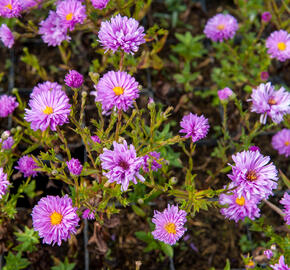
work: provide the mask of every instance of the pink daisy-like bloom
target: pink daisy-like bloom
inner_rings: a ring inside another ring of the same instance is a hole
[[[283,211],[285,215],[284,217],[284,221],[285,220],[287,225],[290,225],[290,195],[286,192],[285,192],[283,197],[280,201],[281,204],[284,205],[284,211]]]
[[[261,16],[262,21],[266,23],[270,21],[272,17],[271,13],[269,12],[263,12]]]
[[[47,82],[37,84],[33,89],[31,95],[30,93],[30,98],[31,98],[36,95],[43,91],[46,92],[50,91],[54,89],[57,90],[62,91],[62,86],[59,84],[55,82],[45,81]]]
[[[0,16],[6,17],[7,18],[11,18],[20,16],[21,10],[22,12],[22,7],[19,1],[20,0],[1,0],[0,3]]]
[[[51,130],[56,131],[56,127],[63,124],[68,123],[68,117],[70,113],[70,107],[69,100],[65,92],[56,88],[54,88],[48,91],[41,91],[36,93],[32,95],[30,100],[29,105],[31,109],[25,109],[25,115],[24,119],[29,122],[31,122],[31,128],[35,131],[39,129],[42,131],[46,130],[47,126],[51,128]]]
[[[4,173],[3,168],[0,168],[0,199],[2,199],[3,195],[5,195],[6,194],[8,185],[10,184],[8,180],[7,179],[7,175],[8,174]]]
[[[226,100],[233,94],[233,91],[229,88],[227,87],[223,89],[218,91],[218,96],[221,101]]]
[[[273,256],[273,251],[270,249],[268,249],[263,252],[263,254],[268,258],[266,259],[271,259]]]
[[[251,97],[248,101],[252,101],[251,111],[262,115],[260,117],[260,122],[265,125],[267,118],[267,116],[271,117],[272,121],[276,123],[280,123],[283,119],[283,115],[290,113],[290,94],[282,86],[277,92],[273,87],[270,82],[266,84],[260,84],[257,89],[253,89]]]
[[[253,198],[266,199],[272,194],[272,190],[277,188],[277,182],[278,178],[277,174],[277,170],[273,163],[268,164],[270,160],[270,156],[264,156],[258,151],[244,151],[231,156],[235,163],[235,165],[231,165],[232,167],[232,173],[227,175],[237,186],[237,192],[238,196],[245,196],[248,201]]]
[[[178,132],[182,133],[186,133],[185,138],[187,138],[191,137],[193,142],[195,142],[203,138],[207,135],[209,128],[208,119],[203,116],[204,115],[199,116],[195,114],[190,113],[190,114],[183,116],[182,120],[179,125],[183,128]]]
[[[165,243],[170,245],[174,245],[183,235],[187,229],[183,226],[186,222],[186,212],[183,210],[179,210],[178,206],[170,206],[168,203],[168,207],[162,212],[154,210],[154,215],[152,221],[155,225],[155,229],[152,233],[153,237]]]
[[[141,26],[139,26],[139,22],[132,18],[122,17],[119,13],[116,17],[112,17],[110,21],[106,21],[101,23],[101,27],[98,36],[100,43],[104,47],[106,51],[111,50],[115,53],[119,48],[126,53],[133,54],[138,51],[140,45],[145,43],[144,35],[145,37],[144,28]]]
[[[260,148],[257,146],[250,146],[248,150],[251,151],[260,151]]]
[[[19,0],[21,6],[23,11],[26,10],[30,9],[30,8],[34,7],[39,4],[42,0]]]
[[[65,80],[66,85],[72,88],[80,88],[82,85],[84,81],[82,74],[74,70],[70,70],[68,74],[66,74],[65,78],[64,82]]]
[[[238,28],[238,23],[236,19],[232,16],[228,14],[224,15],[225,14],[218,14],[207,21],[204,31],[204,34],[210,39],[215,42],[219,41],[220,43],[224,40],[230,39],[233,38]]]
[[[95,143],[99,143],[100,145],[101,141],[100,138],[96,135],[92,136],[91,137],[92,141]]]
[[[42,37],[43,41],[49,45],[47,46],[54,46],[54,47],[59,45],[65,40],[70,42],[70,38],[67,34],[67,28],[63,27],[63,25],[60,19],[56,13],[57,12],[51,11],[50,11],[49,15],[46,20],[41,21],[40,24],[39,32],[38,33],[43,36]]]
[[[98,91],[92,91],[91,94],[95,96],[95,102],[101,102],[104,115],[106,113],[115,107],[120,110],[127,111],[129,107],[132,107],[134,100],[139,97],[139,85],[135,78],[125,72],[120,71],[116,72],[114,71],[110,71],[104,75],[99,81],[96,87],[94,88]]]
[[[36,163],[33,158],[26,155],[26,156],[21,157],[18,161],[18,166],[15,167],[15,169],[17,169],[24,174],[24,177],[28,177],[30,176],[34,177],[36,176],[38,172],[34,169],[37,169],[38,167]]]
[[[0,38],[6,47],[11,48],[12,48],[12,47],[14,43],[14,37],[11,31],[7,26],[6,24],[2,24],[0,28]]]
[[[269,54],[271,58],[276,58],[280,61],[283,62],[290,58],[290,34],[287,33],[289,32],[282,30],[278,30],[280,31],[275,31],[271,33],[271,35],[267,38],[266,42],[266,46],[268,49],[267,53]]]
[[[272,145],[274,149],[278,151],[280,155],[285,155],[286,157],[290,156],[290,129],[282,129],[282,130],[278,132],[273,136],[272,141]]]
[[[162,168],[162,165],[156,161],[160,159],[160,153],[153,151],[154,152],[150,152],[149,155],[147,155],[143,157],[144,163],[143,168],[144,172],[149,172],[149,168],[151,168],[152,171],[158,171],[158,169]]]
[[[109,171],[102,174],[108,178],[108,182],[111,183],[116,182],[117,184],[121,184],[121,190],[125,192],[128,188],[130,181],[137,185],[137,180],[138,178],[141,182],[145,181],[144,177],[138,172],[143,164],[143,158],[137,156],[134,146],[131,144],[128,149],[127,141],[123,140],[125,141],[121,144],[116,143],[118,142],[113,142],[114,150],[109,150],[106,148],[104,148],[103,154],[100,155],[101,164],[103,169]]]
[[[221,214],[225,216],[226,218],[234,220],[236,223],[240,220],[244,220],[246,216],[247,217],[253,220],[261,215],[260,214],[260,210],[257,205],[259,202],[259,198],[257,197],[253,197],[252,195],[251,199],[247,199],[245,194],[238,195],[237,190],[238,189],[235,189],[230,192],[233,194],[221,194],[219,198],[219,203],[222,205],[227,205],[227,207],[220,210]],[[232,182],[229,186],[229,190],[230,189],[234,188],[234,184]]]
[[[262,72],[261,72],[260,76],[261,80],[266,81],[267,81],[269,77],[269,73],[265,71],[264,71]]]
[[[75,175],[77,176],[81,174],[83,167],[81,163],[78,159],[72,158],[71,160],[66,162],[68,168],[71,174]]]
[[[289,270],[290,268],[288,265],[286,265],[283,254],[281,257],[280,255],[279,262],[279,263],[274,265],[270,265],[273,270]]]
[[[56,243],[60,246],[63,239],[65,241],[70,238],[70,234],[75,234],[77,230],[76,227],[78,226],[79,218],[76,212],[77,208],[72,206],[72,200],[66,195],[63,197],[55,196],[51,196],[43,197],[33,209],[32,212],[33,227],[35,231],[38,231],[40,237],[43,238],[43,243],[50,244],[54,244]]]
[[[8,150],[11,149],[12,145],[13,147],[14,141],[14,140],[12,136],[9,136],[7,139],[3,140],[0,138],[0,144],[2,144],[2,149]]]
[[[86,211],[85,209],[82,215],[82,218],[85,219],[94,220],[95,218],[95,214],[93,210],[93,213],[90,209],[86,209]]]
[[[2,95],[1,97],[0,95],[0,117],[4,118],[8,116],[10,114],[17,108],[19,104],[16,102],[16,98],[11,96],[6,95]]]
[[[102,10],[102,9],[106,8],[107,5],[110,0],[91,0],[91,2],[94,8]]]
[[[62,27],[67,28],[68,28],[72,31],[77,23],[78,23],[82,24],[86,18],[86,9],[84,5],[82,5],[81,1],[77,0],[64,0],[60,2],[59,2],[57,6],[56,12],[59,17],[61,21]]]

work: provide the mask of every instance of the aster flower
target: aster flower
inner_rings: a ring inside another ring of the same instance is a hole
[[[10,150],[14,143],[14,140],[12,136],[9,136],[8,138],[4,140],[1,138],[0,139],[0,144],[2,144],[2,149],[8,150],[9,148]]]
[[[274,149],[278,151],[280,155],[285,155],[286,157],[290,156],[290,129],[282,129],[282,130],[278,132],[273,136],[272,141],[272,145]]]
[[[244,220],[246,216],[247,217],[253,220],[261,215],[260,214],[260,210],[257,205],[259,202],[259,198],[257,197],[251,197],[251,199],[247,199],[246,195],[243,192],[240,196],[237,192],[237,188],[231,191],[231,194],[221,194],[219,198],[219,203],[222,205],[226,205],[227,207],[220,210],[221,214],[225,216],[226,218],[234,220],[236,223],[240,220]],[[234,188],[234,184],[232,182],[229,186],[229,190],[230,189]]]
[[[114,151],[104,148],[103,154],[100,155],[101,164],[103,169],[109,171],[103,174],[108,178],[108,182],[111,183],[116,182],[117,184],[121,184],[121,190],[125,192],[128,188],[130,180],[135,184],[137,184],[137,178],[141,181],[145,181],[144,177],[139,173],[140,168],[143,164],[143,158],[137,156],[134,146],[131,144],[128,149],[127,141],[123,140],[125,141],[121,144],[116,143],[118,142],[113,142]]]
[[[2,199],[3,195],[5,195],[6,194],[8,185],[10,184],[8,180],[7,179],[7,175],[8,174],[4,173],[3,168],[0,168],[0,199]]]
[[[70,234],[75,234],[77,230],[76,227],[78,226],[79,218],[76,212],[77,208],[73,208],[72,201],[66,194],[64,197],[55,196],[51,196],[43,197],[33,209],[32,212],[33,227],[35,231],[38,231],[40,237],[43,238],[43,243],[50,244],[54,244],[56,243],[60,246],[63,239],[65,241],[70,238]]]
[[[60,19],[54,11],[50,11],[48,16],[47,19],[40,22],[39,34],[42,35],[42,38],[44,42],[48,44],[48,46],[54,46],[54,47],[59,45],[65,40],[70,42],[70,38],[67,34],[67,29],[63,27],[62,23]]]
[[[269,77],[269,73],[265,71],[264,71],[262,72],[261,72],[260,76],[261,80],[266,81],[267,81]]]
[[[74,70],[70,70],[68,74],[66,74],[65,78],[64,82],[65,80],[66,85],[72,88],[80,88],[82,85],[84,81],[83,76],[81,74]]]
[[[91,140],[95,143],[99,143],[100,144],[101,142],[100,138],[96,135],[92,136],[91,135]]]
[[[231,95],[232,97],[233,91],[229,88],[227,87],[223,89],[218,91],[218,96],[221,101],[227,100]]]
[[[275,31],[271,33],[271,35],[267,38],[266,42],[266,46],[268,49],[267,53],[269,54],[271,58],[276,58],[280,61],[283,62],[290,58],[290,34],[287,33],[289,32],[282,30],[278,30],[280,31]]]
[[[101,102],[103,111],[104,115],[110,110],[115,107],[120,110],[127,111],[129,107],[132,107],[134,100],[139,97],[139,85],[135,78],[125,72],[120,71],[116,72],[114,71],[110,71],[104,75],[99,81],[96,87],[94,88],[98,91],[92,91],[91,94],[95,96],[95,102]]]
[[[290,113],[290,95],[282,86],[277,92],[273,87],[270,82],[266,84],[260,84],[257,89],[253,89],[251,97],[248,101],[252,101],[252,106],[251,111],[261,114],[260,121],[262,124],[266,124],[267,116],[271,117],[272,121],[276,123],[280,123],[283,119],[283,115]]]
[[[285,220],[287,225],[290,225],[290,195],[286,192],[285,192],[283,197],[280,201],[281,204],[284,205],[284,215],[285,213],[284,220]]]
[[[15,167],[15,169],[17,169],[24,174],[24,177],[28,177],[30,176],[34,177],[36,176],[38,172],[34,169],[37,169],[38,167],[36,163],[33,159],[33,158],[26,155],[26,156],[21,157],[18,161],[18,166]]]
[[[178,207],[173,205],[171,207],[168,203],[168,207],[162,212],[154,210],[154,215],[152,221],[155,225],[155,229],[152,233],[153,237],[165,243],[170,245],[174,245],[183,235],[186,230],[187,230],[184,226],[186,219],[186,212],[183,210],[179,210]]]
[[[10,114],[17,108],[19,104],[16,102],[16,98],[11,96],[6,95],[2,95],[1,97],[0,95],[0,117],[4,118],[8,116]]]
[[[68,122],[68,117],[70,113],[70,107],[69,100],[65,92],[56,88],[54,88],[48,91],[41,91],[32,95],[30,100],[29,105],[31,109],[25,109],[25,115],[24,119],[29,122],[31,122],[31,128],[35,131],[39,129],[43,131],[50,126],[51,130],[55,131],[57,126]]]
[[[251,151],[260,151],[260,148],[257,146],[250,146],[248,150]]]
[[[39,4],[42,0],[19,0],[21,6],[23,11],[26,10],[27,10]]]
[[[72,175],[76,175],[77,176],[81,174],[83,167],[81,163],[78,159],[73,158],[69,161],[65,163],[67,164],[69,170]]]
[[[14,42],[14,37],[11,31],[7,26],[6,24],[2,24],[0,28],[0,38],[6,47],[11,48],[13,46]]]
[[[36,85],[33,89],[31,95],[30,93],[30,98],[31,98],[36,95],[43,91],[46,92],[48,92],[54,89],[57,90],[62,91],[62,86],[59,84],[55,82],[45,81],[44,83],[40,83]]]
[[[86,211],[85,209],[82,215],[82,218],[85,219],[94,220],[95,218],[95,214],[94,212],[96,211],[91,211],[90,209],[86,209]]]
[[[191,137],[193,142],[195,142],[203,138],[207,135],[209,128],[208,119],[203,116],[204,115],[199,116],[195,114],[190,113],[182,118],[182,120],[179,125],[183,128],[178,132],[182,133],[186,133],[185,138],[187,138]]]
[[[289,270],[290,268],[288,265],[287,266],[284,260],[284,256],[282,256],[284,255],[280,256],[279,261],[279,263],[274,265],[270,265],[273,270]]]
[[[263,254],[268,258],[266,259],[271,259],[273,255],[273,253],[271,249],[268,249],[263,252]]]
[[[19,1],[20,0],[1,0],[0,3],[0,16],[2,16],[8,18],[16,17],[20,16],[21,10],[22,12],[22,7]]]
[[[105,49],[106,51],[111,50],[115,53],[119,48],[126,53],[133,54],[138,51],[139,46],[145,42],[144,36],[145,36],[143,27],[139,26],[139,22],[132,18],[123,17],[119,14],[114,17],[109,21],[102,22],[98,37],[101,44]]]
[[[106,8],[107,5],[110,0],[91,0],[91,2],[94,8],[102,10],[102,9]]]
[[[232,16],[228,14],[224,15],[225,14],[217,14],[209,20],[206,24],[204,31],[205,35],[210,39],[215,42],[219,41],[220,43],[224,40],[231,39],[233,38],[238,28],[238,23],[236,19]]]
[[[272,163],[268,164],[270,160],[270,156],[264,156],[258,151],[243,151],[232,156],[232,157],[236,165],[232,165],[232,173],[227,176],[238,186],[237,191],[238,196],[245,196],[245,199],[249,200],[255,197],[261,199],[265,199],[272,193],[272,189],[276,189],[278,184],[274,181],[278,180],[276,167]]]
[[[77,23],[78,23],[82,24],[86,18],[86,9],[84,5],[82,5],[81,1],[77,0],[64,0],[60,2],[59,2],[57,6],[56,12],[60,19],[61,23],[64,28],[68,28],[72,31]]]
[[[143,168],[144,172],[149,172],[149,168],[151,168],[152,171],[158,171],[158,169],[162,168],[162,165],[156,161],[160,159],[160,153],[153,151],[154,152],[150,152],[149,155],[145,155],[143,158],[144,162]]]
[[[266,23],[270,21],[272,17],[271,13],[269,12],[263,12],[261,16],[262,21]]]

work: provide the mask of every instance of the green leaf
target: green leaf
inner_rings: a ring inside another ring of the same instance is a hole
[[[65,262],[60,262],[58,265],[51,267],[51,270],[72,270],[74,269],[76,264],[74,263],[69,263],[67,256],[64,261]]]
[[[30,265],[30,263],[26,258],[22,258],[21,256],[22,254],[23,253],[19,252],[15,255],[11,252],[10,251],[6,257],[5,255],[6,264],[3,268],[3,270],[19,270],[27,268],[28,265]]]
[[[136,205],[132,205],[132,208],[135,213],[139,216],[142,217],[146,217],[146,213],[139,207]]]
[[[21,252],[32,252],[37,250],[36,246],[39,242],[39,240],[38,233],[32,228],[33,229],[29,229],[26,225],[24,231],[25,232],[18,232],[14,233],[16,236],[17,241],[21,242],[21,244],[17,245],[14,249]]]
[[[228,258],[226,261],[226,267],[225,265],[224,270],[230,270],[230,262]]]
[[[172,246],[164,243],[162,242],[160,242],[160,246],[162,251],[168,256],[171,258],[173,258],[174,252],[174,250]]]

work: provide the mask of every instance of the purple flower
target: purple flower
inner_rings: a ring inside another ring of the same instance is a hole
[[[107,5],[110,0],[91,0],[91,2],[94,8],[102,10],[102,9],[106,8]]]
[[[260,199],[265,199],[272,193],[272,189],[276,189],[278,184],[274,181],[278,180],[276,167],[272,163],[268,164],[270,160],[269,156],[264,157],[259,151],[243,151],[232,156],[232,157],[236,165],[232,165],[232,174],[228,174],[228,177],[238,186],[237,191],[238,196],[245,196],[247,200],[251,200],[251,199],[256,197]]]
[[[135,78],[125,72],[120,71],[116,72],[114,71],[110,71],[104,75],[99,81],[96,87],[94,88],[98,91],[92,91],[91,94],[95,96],[95,102],[101,102],[104,115],[109,112],[108,111],[115,107],[120,110],[127,111],[130,106],[131,108],[135,99],[139,97],[139,85]]]
[[[70,70],[68,74],[66,74],[65,78],[64,82],[65,80],[66,85],[72,88],[80,88],[82,85],[84,81],[83,76],[81,74],[74,70]]]
[[[43,243],[49,244],[53,244],[57,243],[60,247],[62,240],[68,240],[71,234],[76,234],[76,227],[78,226],[79,218],[76,212],[77,208],[73,208],[72,201],[66,194],[64,197],[55,196],[51,196],[43,197],[33,209],[32,212],[33,227],[35,231],[38,231],[40,237],[43,238]]]
[[[17,98],[6,95],[2,95],[1,97],[0,95],[0,118],[4,118],[6,117],[14,111],[16,107],[18,107],[19,104],[16,101],[16,99]]]
[[[24,177],[28,177],[30,176],[34,177],[36,176],[38,172],[34,170],[38,167],[36,163],[33,158],[26,155],[26,156],[21,157],[18,161],[18,166],[15,167],[15,169],[17,169],[24,174]]]
[[[284,260],[284,256],[282,256],[284,255],[280,256],[279,261],[279,263],[274,265],[270,265],[273,270],[289,270],[290,268],[288,265],[287,266]]]
[[[32,93],[30,94],[30,98],[31,98],[36,95],[38,95],[40,92],[45,91],[43,92],[48,92],[54,89],[57,90],[62,91],[62,86],[59,84],[55,82],[45,81],[47,82],[37,84],[33,89]]]
[[[286,221],[287,225],[290,225],[290,195],[286,192],[285,192],[283,197],[280,201],[281,204],[284,205],[284,215],[285,213],[284,220]]]
[[[8,185],[10,184],[8,180],[7,179],[7,175],[8,174],[4,173],[3,168],[0,168],[0,199],[2,199],[3,195],[5,195],[6,194]]]
[[[6,47],[11,48],[13,46],[14,42],[14,37],[11,31],[7,26],[6,24],[2,24],[0,28],[0,38]]]
[[[119,14],[111,19],[111,21],[106,21],[101,23],[101,27],[98,36],[100,43],[104,47],[106,51],[111,50],[115,53],[119,48],[126,53],[133,54],[138,51],[139,46],[145,42],[144,36],[145,36],[143,27],[139,26],[139,22],[132,18],[123,17]]]
[[[72,174],[77,176],[81,174],[83,167],[81,163],[78,159],[72,158],[70,161],[66,162],[66,163],[71,174]]]
[[[272,16],[270,12],[263,12],[261,17],[262,21],[266,23],[270,21],[272,17]]]
[[[273,255],[273,253],[271,249],[268,249],[264,251],[264,255],[268,258],[266,259],[271,259]]]
[[[281,30],[277,31],[275,31],[271,33],[271,35],[267,38],[266,42],[266,46],[268,49],[267,53],[269,54],[271,58],[276,58],[280,61],[283,62],[290,58],[290,36],[287,31]]]
[[[43,131],[50,125],[51,130],[56,131],[56,126],[61,125],[68,122],[68,117],[70,113],[70,107],[69,100],[65,92],[57,88],[53,88],[48,91],[41,91],[32,94],[29,103],[30,109],[25,109],[25,115],[24,119],[29,122],[31,122],[31,128],[35,131],[39,129]]]
[[[187,138],[192,137],[192,141],[195,142],[203,138],[207,135],[209,128],[208,119],[203,116],[204,115],[198,116],[195,114],[190,113],[190,114],[183,116],[182,120],[179,125],[183,128],[178,132],[182,133],[186,133],[185,138]]]
[[[64,28],[68,28],[72,31],[77,23],[78,23],[82,24],[86,18],[86,9],[84,5],[82,5],[81,1],[77,0],[64,0],[59,3],[58,3],[57,7],[56,12],[60,19],[61,23]]]
[[[222,205],[227,205],[227,207],[220,210],[221,212],[226,218],[234,220],[236,223],[240,220],[244,220],[246,216],[247,217],[253,220],[261,215],[260,214],[260,210],[257,205],[259,202],[259,198],[255,197],[251,197],[251,199],[247,199],[246,195],[243,192],[241,196],[237,192],[237,188],[230,192],[233,193],[229,195],[227,194],[221,194],[219,198],[219,203]],[[230,189],[234,188],[234,184],[232,182],[229,186],[229,190]]]
[[[7,149],[5,150],[11,149],[12,145],[13,147],[14,141],[14,140],[12,136],[9,136],[7,139],[3,140],[0,138],[0,145],[2,142],[2,149]]]
[[[103,169],[108,170],[108,172],[103,174],[108,178],[108,182],[111,183],[116,182],[117,184],[121,184],[121,190],[125,192],[128,188],[130,180],[135,184],[137,184],[137,177],[141,182],[145,181],[144,177],[139,173],[140,168],[143,164],[143,157],[137,157],[137,155],[134,147],[131,143],[128,150],[127,142],[124,140],[123,144],[118,144],[117,142],[113,142],[114,150],[112,151],[104,148],[103,154],[100,155],[101,164]]]
[[[171,207],[168,203],[168,207],[162,212],[154,210],[154,215],[152,221],[155,225],[155,229],[152,233],[153,237],[165,243],[170,245],[174,245],[183,235],[186,230],[187,230],[184,226],[186,219],[186,212],[183,210],[179,210],[178,207],[173,205]]]
[[[285,155],[286,157],[290,156],[290,129],[282,129],[282,130],[278,132],[273,136],[272,141],[272,147],[278,151],[280,155]]]
[[[260,148],[257,146],[250,146],[248,150],[251,151],[260,151]]]
[[[218,96],[221,101],[226,100],[233,94],[233,91],[229,88],[227,87],[223,89],[218,91]]]
[[[22,7],[19,1],[20,0],[1,0],[0,3],[0,16],[2,16],[8,18],[16,17],[20,16],[21,10],[22,12]]]
[[[62,23],[60,19],[54,11],[50,11],[49,15],[46,20],[40,22],[39,34],[42,35],[42,38],[44,42],[48,44],[48,46],[54,46],[54,47],[59,45],[65,40],[69,41],[71,39],[70,38],[67,34],[67,28],[63,27]]]
[[[143,168],[144,172],[148,173],[149,172],[149,168],[151,168],[152,171],[158,171],[158,169],[163,168],[161,167],[163,166],[156,161],[160,159],[160,153],[159,153],[155,151],[154,152],[150,152],[149,155],[145,155],[143,158],[144,162]]]
[[[26,10],[31,8],[39,4],[42,0],[19,0],[20,4],[21,4],[22,10]]]
[[[82,215],[82,218],[85,219],[94,220],[95,218],[95,211],[91,211],[90,209],[86,209],[86,211],[85,209]]]
[[[271,117],[272,121],[276,123],[280,123],[283,119],[283,115],[290,113],[290,95],[282,86],[277,92],[273,87],[270,82],[266,84],[260,84],[257,89],[253,89],[251,97],[248,101],[252,101],[252,106],[251,111],[261,114],[260,119],[261,124],[266,124],[267,116]]]
[[[267,81],[269,77],[269,73],[265,71],[264,71],[262,72],[261,72],[260,76],[261,80],[266,81]]]
[[[233,38],[238,28],[238,23],[236,19],[232,16],[228,14],[224,15],[225,14],[217,14],[209,20],[206,24],[204,31],[205,35],[210,39],[215,42],[219,41],[220,43],[224,40],[230,39]]]
[[[96,135],[92,136],[91,137],[92,141],[95,143],[99,143],[100,145],[101,141],[100,138]]]

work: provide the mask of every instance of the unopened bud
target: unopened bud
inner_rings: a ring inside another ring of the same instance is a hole
[[[82,93],[81,94],[83,98],[87,97],[87,92],[86,91],[82,91]]]
[[[10,131],[6,130],[8,131],[5,131],[3,132],[1,138],[3,139],[1,140],[6,140],[10,135]]]
[[[138,204],[143,205],[144,204],[144,200],[141,198],[140,198],[137,200]]]
[[[169,181],[169,183],[173,185],[177,183],[178,181],[179,180],[175,177],[171,177]]]
[[[17,88],[13,88],[12,90],[12,94],[14,94],[14,95],[18,93],[18,89]]]
[[[21,126],[17,126],[16,129],[18,132],[22,131],[22,127]]]
[[[54,171],[53,169],[51,173],[54,177],[55,176],[58,174],[58,171],[54,169]]]
[[[17,131],[15,130],[17,129],[13,128],[9,131],[13,134]]]

